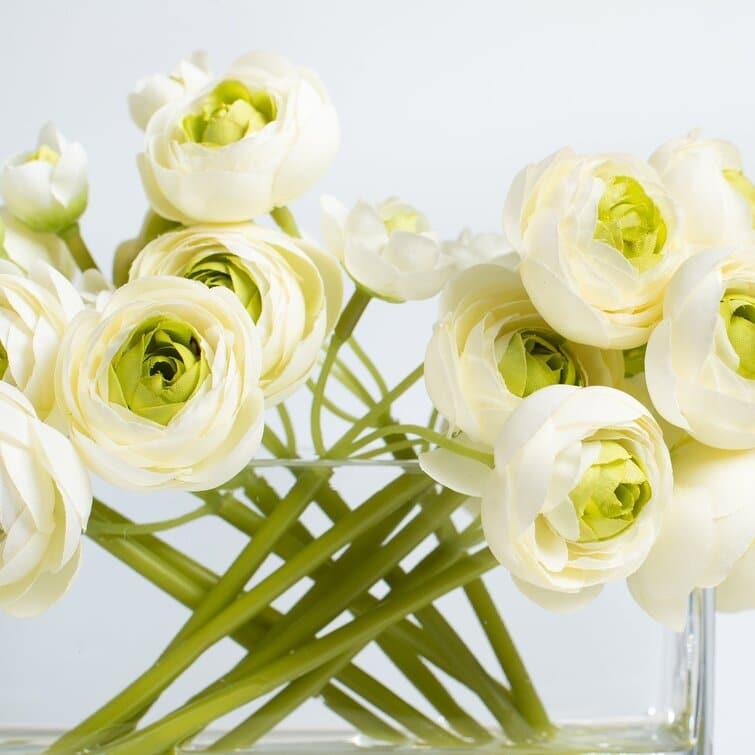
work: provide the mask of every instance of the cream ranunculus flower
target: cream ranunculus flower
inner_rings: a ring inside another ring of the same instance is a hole
[[[321,199],[322,219],[322,232],[326,247],[338,257],[353,280],[372,295],[394,302],[427,299],[438,293],[455,270],[454,261],[444,250],[423,214],[398,198],[390,198],[374,206],[360,200],[350,211],[333,197],[326,196]]]
[[[56,397],[73,443],[89,467],[102,477],[125,488],[142,489],[173,488],[197,491],[218,486],[240,471],[258,451],[263,427],[264,398],[259,383],[262,356],[257,328],[236,295],[221,286],[209,290],[199,282],[175,277],[161,276],[138,279],[116,290],[100,311],[86,309],[75,318],[65,334],[56,366],[55,381]]]
[[[699,131],[693,131],[690,135],[668,141],[651,156],[650,163],[656,168],[667,190],[680,207],[683,214],[682,231],[685,243],[700,248],[719,248],[751,242],[753,238],[753,220],[755,216],[755,187],[744,174],[741,156],[738,149],[731,143],[721,140],[701,138]]]
[[[529,300],[517,273],[501,265],[488,263],[472,267],[454,277],[445,288],[440,301],[440,315],[426,352],[424,376],[430,397],[436,409],[452,428],[460,430],[473,442],[492,448],[507,418],[526,396],[545,386],[556,384],[583,386],[596,384],[616,386],[623,378],[624,365],[621,351],[606,351],[570,342],[555,332],[542,318]],[[438,454],[450,453],[439,448]]]
[[[0,207],[0,222],[4,229],[4,234],[0,242],[0,256],[7,258],[27,273],[35,263],[42,262],[49,264],[58,270],[68,279],[72,281],[76,279],[78,272],[76,264],[64,241],[52,233],[34,231],[12,215],[6,207]]]
[[[491,551],[510,572],[524,595],[552,610],[568,610],[592,600],[606,582],[626,578],[641,566],[656,539],[664,511],[672,495],[672,465],[659,427],[648,411],[630,396],[613,388],[554,385],[537,391],[522,401],[507,420],[495,443],[493,471],[480,463],[460,458],[457,489],[464,494],[480,496],[483,529]]]
[[[145,130],[152,115],[165,105],[186,95],[197,91],[206,85],[210,79],[209,65],[206,53],[198,51],[181,60],[170,75],[159,73],[140,79],[128,97],[129,112],[136,125],[141,129]]]
[[[81,534],[88,521],[92,499],[89,480],[84,466],[67,438],[37,417],[32,406],[16,388],[0,382],[0,414],[3,431],[0,437],[0,607],[11,615],[23,617],[38,615],[64,595],[77,572],[81,554]]]
[[[646,381],[650,396],[658,412],[669,422],[687,432],[700,442],[722,449],[742,449],[755,447],[755,247],[739,251],[713,250],[700,252],[685,263],[671,282],[665,299],[663,320],[652,334],[645,358]]]
[[[509,241],[521,256],[520,275],[531,299],[546,321],[570,340],[603,348],[627,349],[644,344],[661,316],[663,296],[667,283],[687,253],[681,242],[677,209],[652,166],[632,156],[618,154],[576,155],[572,150],[564,150],[538,164],[524,169],[513,182],[504,206],[504,228]]]
[[[86,208],[88,199],[87,157],[81,144],[67,141],[52,124],[47,124],[40,132],[37,150],[15,156],[5,165],[0,182],[0,189],[8,209],[18,218],[35,231],[60,232],[75,223]]]
[[[293,239],[277,231],[247,223],[227,226],[196,226],[160,236],[145,247],[133,263],[130,274],[131,280],[154,275],[170,275],[190,278],[211,287],[222,286],[234,292],[256,324],[262,345],[261,385],[268,405],[280,402],[305,381],[315,366],[325,337],[332,329],[342,307],[343,281],[339,264],[332,256],[306,241]]]
[[[55,409],[54,378],[55,363],[66,326],[84,306],[80,295],[60,273],[44,263],[34,263],[28,276],[10,262],[0,260],[0,379],[17,387],[24,393],[42,419],[47,420]]]
[[[146,148],[139,158],[140,171],[147,196],[156,214],[186,224],[202,222],[240,222],[261,215],[298,197],[320,178],[332,161],[338,147],[339,133],[337,116],[323,85],[314,73],[274,54],[252,53],[237,60],[224,78],[164,106],[150,119],[146,129]]]
[[[681,632],[686,624],[689,594],[695,589],[721,586],[717,593],[718,608],[733,610],[754,606],[753,593],[751,545],[755,539],[755,503],[749,494],[755,484],[755,451],[722,451],[689,440],[673,451],[674,487],[673,501],[664,514],[660,533],[646,561],[628,582],[632,595],[652,617]]]

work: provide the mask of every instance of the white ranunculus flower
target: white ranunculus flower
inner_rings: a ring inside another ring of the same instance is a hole
[[[750,549],[755,537],[755,502],[750,495],[755,482],[755,451],[720,451],[689,440],[673,452],[674,484],[673,501],[664,514],[660,534],[644,564],[627,581],[633,596],[652,617],[681,632],[686,624],[689,594],[696,588],[710,588],[722,585],[718,598],[719,608],[734,610],[754,605]]]
[[[38,615],[63,596],[77,572],[81,554],[81,534],[88,521],[92,499],[89,480],[84,466],[67,438],[37,417],[32,406],[16,388],[0,382],[0,413],[2,428],[0,435],[0,607],[11,615],[23,617]]]
[[[136,125],[141,129],[145,130],[152,115],[165,105],[186,95],[197,91],[206,85],[210,79],[209,63],[206,53],[198,51],[181,60],[170,75],[159,73],[140,79],[128,97],[129,112]]]
[[[10,262],[0,260],[0,379],[17,387],[24,393],[42,419],[47,420],[55,409],[54,380],[55,363],[64,332],[68,324],[84,306],[80,296],[67,279],[50,266],[40,262],[33,264],[28,276]]]
[[[306,380],[316,364],[324,339],[332,329],[339,315],[343,296],[343,279],[338,261],[312,244],[251,223],[224,226],[198,226],[161,235],[145,247],[131,266],[130,280],[153,275],[173,275],[197,280],[210,287],[221,286],[232,289],[257,325],[262,345],[262,370],[260,382],[268,405],[281,401]]]
[[[195,490],[215,488],[240,471],[258,451],[263,427],[264,398],[259,383],[262,356],[257,328],[235,294],[221,287],[208,290],[202,283],[175,277],[159,276],[138,279],[116,290],[100,311],[89,309],[80,313],[67,329],[57,361],[55,379],[56,397],[73,443],[90,469],[109,481],[126,488],[141,489],[173,488]]]
[[[624,365],[621,351],[608,351],[569,342],[550,328],[531,303],[516,272],[501,265],[488,263],[472,267],[454,277],[445,288],[440,300],[440,315],[426,352],[424,376],[429,395],[436,409],[452,428],[460,430],[473,442],[492,448],[507,418],[526,396],[545,386],[559,383],[582,386],[595,384],[616,386],[623,378]],[[439,449],[438,454],[450,453]]]
[[[645,359],[646,380],[649,394],[658,412],[669,422],[687,432],[700,442],[722,449],[742,449],[755,447],[755,247],[740,251],[714,250],[700,252],[685,263],[671,282],[665,299],[663,319],[651,336]]]
[[[577,155],[568,149],[522,171],[511,186],[504,208],[504,228],[509,241],[521,255],[520,273],[525,287],[536,308],[553,328],[571,340],[604,348],[626,349],[644,344],[661,316],[663,295],[669,280],[688,252],[681,242],[677,209],[652,166],[632,156],[619,154]]]
[[[731,143],[721,140],[701,138],[699,131],[693,131],[690,135],[670,140],[659,148],[650,158],[650,163],[658,172],[666,188],[683,213],[682,231],[685,243],[698,248],[719,248],[751,242],[753,238],[753,217],[755,213],[755,188],[744,174],[741,156],[738,149]]]
[[[350,210],[332,197],[326,196],[321,199],[323,237],[326,245],[341,261],[347,272],[357,284],[373,295],[392,302],[427,299],[438,293],[455,270],[454,261],[443,249],[424,215],[398,198],[390,198],[376,205],[360,201]]]
[[[36,151],[19,154],[6,163],[0,179],[0,189],[7,207],[18,218],[35,231],[58,232],[64,230],[77,221],[86,208],[88,199],[87,156],[81,144],[67,141],[50,122],[41,129]]]
[[[72,281],[77,277],[78,271],[77,265],[64,241],[53,233],[34,231],[12,215],[6,207],[0,207],[0,222],[4,229],[4,234],[0,240],[0,252],[26,273],[35,263],[43,262],[51,265]]]
[[[494,446],[494,470],[460,456],[454,488],[467,495],[480,496],[483,528],[490,550],[511,573],[523,593],[546,608],[565,611],[594,599],[606,582],[626,578],[641,566],[656,539],[664,511],[672,496],[672,463],[659,426],[647,410],[630,396],[613,388],[554,385],[538,390],[520,403],[505,424]]]
[[[321,177],[334,158],[339,142],[338,120],[327,93],[315,74],[274,54],[252,53],[237,59],[224,78],[164,106],[150,119],[146,129],[144,152],[138,157],[141,176],[149,200],[157,215],[186,224],[205,222],[242,222],[266,213],[297,198]]]

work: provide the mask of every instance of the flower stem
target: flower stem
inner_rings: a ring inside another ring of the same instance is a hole
[[[294,426],[289,413],[283,402],[276,405],[276,410],[279,416],[285,434],[287,447],[289,456],[293,457],[297,456],[297,447]]]
[[[97,265],[81,235],[79,222],[73,224],[59,233],[60,238],[64,241],[79,269],[83,272],[89,269],[99,269]]]
[[[328,470],[310,470],[308,474],[301,477],[272,513],[267,517],[254,538],[249,542],[212,590],[208,594],[170,644],[169,650],[178,645],[187,637],[204,625],[237,597],[262,563],[272,551],[276,543],[307,506],[318,489],[330,474]]]
[[[366,352],[357,341],[353,335],[348,342],[350,348],[372,377],[381,395],[381,397],[388,393],[388,388],[382,375]]]
[[[199,604],[206,593],[218,580],[217,576],[170,546],[153,537],[125,538],[100,536],[88,530],[87,534],[99,545],[163,591],[188,607],[193,608]],[[405,739],[399,732],[333,685],[328,685],[321,690],[324,702],[338,714],[367,736],[380,741],[399,743]],[[336,677],[361,697],[379,709],[388,711],[394,707],[394,694],[356,666],[349,666]],[[233,639],[249,651],[253,651],[254,645],[282,616],[270,607],[258,617],[233,634]],[[128,526],[130,522],[100,502],[95,500],[92,517],[99,522]],[[412,719],[423,717],[418,711]]]
[[[86,747],[113,727],[137,714],[205,651],[224,637],[236,631],[297,582],[331,557],[334,553],[427,488],[428,480],[419,475],[400,477],[335,525],[254,587],[238,596],[234,601],[178,644],[164,653],[158,662],[86,720],[63,736],[50,748],[49,752],[65,753]]]
[[[274,690],[279,686],[298,678],[345,653],[356,652],[370,642],[398,620],[498,565],[490,552],[486,549],[456,563],[415,588],[386,598],[377,608],[328,634],[310,642],[248,677],[209,694],[159,721],[112,744],[108,749],[109,755],[157,755],[190,737],[217,718]],[[520,740],[528,739],[529,729],[524,725],[522,729],[510,733]]]
[[[152,534],[173,529],[209,515],[217,514],[217,507],[208,502],[183,515],[159,521],[146,523],[114,523],[97,520],[90,520],[87,529],[88,534],[116,536],[123,538],[133,537],[137,535]]]
[[[288,235],[297,238],[301,238],[301,234],[293,214],[288,207],[284,206],[274,208],[270,213],[270,216],[282,231]]]
[[[510,684],[517,707],[528,722],[539,732],[547,733],[552,729],[552,725],[523,662],[503,621],[482,579],[476,579],[464,586],[464,590],[493,649],[497,659]]]
[[[371,297],[358,287],[342,312],[336,325],[314,390],[310,416],[311,422],[311,431],[314,448],[318,456],[324,457],[326,452],[321,425],[321,413],[326,384],[330,373],[336,361],[341,346],[348,340],[369,302]]]
[[[442,434],[421,425],[406,424],[408,425],[394,424],[380,427],[352,444],[349,456],[354,451],[364,447],[382,438],[386,437],[410,434],[418,436],[422,439],[447,449],[455,453],[478,461],[488,466],[492,466],[493,462],[492,455],[479,451],[464,444],[455,441]]]

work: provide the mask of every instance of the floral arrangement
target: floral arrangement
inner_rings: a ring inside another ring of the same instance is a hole
[[[427,660],[476,692],[513,742],[550,737],[552,725],[481,576],[502,563],[524,595],[551,610],[568,610],[587,604],[609,582],[624,580],[645,612],[676,630],[684,628],[691,591],[716,586],[721,610],[753,607],[755,508],[742,493],[755,482],[755,192],[734,145],[693,134],[665,143],[647,161],[625,154],[576,154],[568,148],[524,169],[512,182],[503,209],[504,235],[464,233],[441,242],[422,213],[399,198],[345,205],[323,196],[321,243],[301,235],[288,205],[312,187],[335,158],[340,135],[335,109],[317,75],[276,55],[252,53],[215,79],[199,53],[181,62],[172,74],[142,79],[128,98],[131,115],[145,135],[138,167],[150,207],[139,234],[117,248],[111,284],[98,269],[79,231],[88,196],[86,153],[51,126],[43,128],[36,149],[8,160],[1,176],[0,381],[0,607],[16,617],[36,616],[65,595],[92,540],[193,610],[157,663],[52,746],[49,752],[163,753],[194,736],[224,714],[276,691],[264,706],[212,745],[210,750],[248,746],[313,695],[374,739],[457,745],[490,739],[491,734],[457,704],[430,670]],[[296,457],[296,435],[285,401],[296,392],[311,393],[311,441],[317,459],[335,461],[387,457],[418,465],[354,508],[330,486],[328,466],[301,466],[289,493],[278,497],[255,472],[255,457]],[[372,300],[399,304],[437,296],[440,310],[423,362],[390,388],[353,333]],[[224,574],[215,575],[153,534],[203,516],[222,515],[249,537]],[[237,666],[169,715],[143,726],[142,718],[165,689],[207,649],[229,636],[249,652]],[[195,493],[199,508],[163,523],[134,523],[92,495],[89,474],[137,492],[173,489]],[[434,599],[463,586],[500,663],[506,683],[493,678],[432,606]],[[444,725],[427,720],[352,663],[355,655],[376,641],[444,717]],[[394,402],[423,378],[434,410],[426,425],[394,420]],[[331,517],[332,526],[318,537],[303,530],[300,515],[313,500]],[[271,602],[308,576],[314,583],[286,614],[275,611]],[[335,382],[362,401],[363,414],[348,412],[327,393]],[[375,381],[377,399],[343,360],[344,350],[353,354]],[[281,566],[251,588],[249,581],[271,553],[283,554]],[[432,536],[436,545],[409,571],[398,564]],[[323,414],[345,424],[340,438],[325,438]],[[346,610],[353,618],[336,629],[321,631]],[[391,588],[380,598],[370,591],[384,579]],[[468,518],[462,531],[451,517],[460,511]],[[271,415],[284,427],[284,440],[271,427]]]

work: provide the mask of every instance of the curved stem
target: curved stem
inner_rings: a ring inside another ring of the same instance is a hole
[[[338,358],[333,366],[333,376],[353,393],[363,404],[369,408],[375,404],[376,400],[370,393],[357,376],[351,369],[342,359]]]
[[[427,441],[420,438],[413,440],[406,440],[394,441],[374,449],[357,454],[348,456],[353,460],[368,460],[382,455],[388,453],[394,453],[398,451],[404,451],[408,449],[412,449],[418,445],[427,447]]]
[[[270,213],[270,216],[282,231],[288,235],[297,238],[301,238],[301,234],[295,219],[291,211],[285,206],[275,207]]]
[[[330,458],[338,458],[345,453],[356,438],[363,432],[371,427],[387,414],[393,402],[413,386],[423,376],[424,365],[420,364],[391,390],[353,425],[330,450],[327,455]]]
[[[297,449],[294,426],[289,413],[283,402],[276,405],[276,409],[282,424],[286,440],[287,449],[291,457],[297,456]]]
[[[87,528],[87,533],[96,536],[108,536],[127,537],[139,535],[152,534],[173,529],[206,516],[217,513],[218,506],[210,503],[206,503],[183,515],[165,520],[147,523],[119,523],[107,522],[91,518]]]
[[[371,297],[360,289],[356,289],[340,316],[331,339],[313,394],[313,398],[310,416],[312,438],[315,451],[319,457],[325,456],[326,451],[322,433],[321,416],[323,401],[327,380],[343,343],[348,340],[369,302]]]
[[[372,377],[382,397],[388,392],[388,387],[379,370],[363,348],[359,344],[353,335],[348,342],[351,349]]]
[[[326,396],[322,396],[322,406],[336,416],[350,423],[358,421],[358,417],[340,408]],[[306,384],[310,391],[314,392],[315,388],[315,384],[312,380],[308,380]]]
[[[364,447],[375,441],[387,436],[393,436],[401,434],[410,434],[417,435],[422,439],[458,454],[480,462],[488,466],[493,466],[493,459],[491,454],[485,453],[469,447],[433,430],[421,425],[406,424],[408,425],[395,424],[383,426],[353,443],[349,453]]]
[[[59,236],[67,246],[74,260],[81,271],[83,272],[89,269],[99,269],[97,265],[81,235],[79,223],[77,222],[60,232]]]

